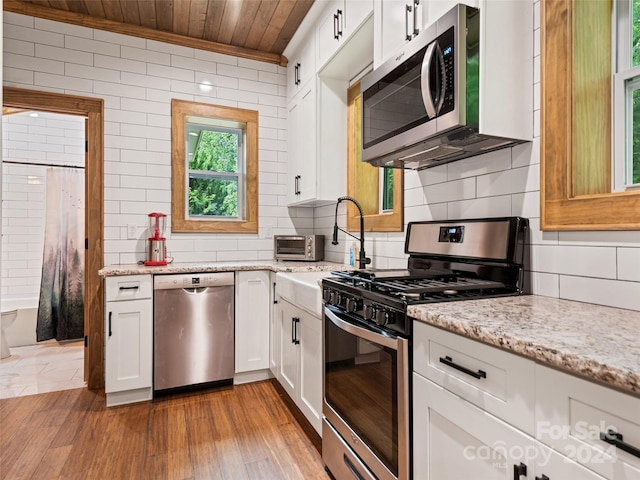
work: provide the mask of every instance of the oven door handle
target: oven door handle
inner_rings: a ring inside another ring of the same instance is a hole
[[[341,329],[358,337],[398,351],[399,338],[383,333],[378,333],[355,325],[344,318],[340,318],[340,316],[328,307],[325,307],[324,311],[327,318],[336,326]]]

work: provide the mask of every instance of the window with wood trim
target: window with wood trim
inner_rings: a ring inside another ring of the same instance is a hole
[[[234,233],[258,233],[258,111],[247,110],[173,99],[172,107],[172,232]]]
[[[541,229],[546,230],[640,230],[640,191],[613,192],[611,176],[613,163],[612,152],[612,21],[613,4],[611,0],[576,1],[570,0],[541,0],[541,7],[541,181]]]
[[[364,218],[364,226],[366,231],[388,232],[403,231],[403,171],[399,169],[387,169],[373,167],[367,163],[361,161],[362,144],[361,139],[361,117],[362,113],[360,84],[356,83],[348,89],[348,114],[347,129],[348,133],[347,150],[347,187],[348,195],[358,200],[363,210]],[[359,231],[359,216],[357,208],[350,202],[347,206],[347,231]]]

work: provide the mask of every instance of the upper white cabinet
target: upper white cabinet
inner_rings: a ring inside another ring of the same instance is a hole
[[[289,164],[288,201],[289,205],[303,204],[315,200],[317,196],[317,183],[316,170],[317,158],[316,139],[317,135],[316,128],[317,111],[316,104],[316,79],[314,78],[305,84],[288,105],[288,139],[289,145],[288,152]]]
[[[314,78],[316,73],[315,53],[315,36],[310,33],[288,60],[287,75],[287,89],[288,102],[303,89],[310,79]]]
[[[235,373],[263,370],[269,369],[269,338],[270,316],[270,271],[237,271],[236,275],[235,348]]]
[[[367,17],[373,12],[373,0],[335,0],[332,5],[328,13],[320,20],[317,32],[317,63],[318,69],[321,69],[327,62],[362,24]]]
[[[376,19],[376,26],[374,36],[374,67],[378,66],[393,55],[403,45],[412,40],[423,30],[439,18],[458,3],[466,4],[478,8],[479,0],[464,0],[459,2],[450,0],[375,0],[374,7],[374,15]]]

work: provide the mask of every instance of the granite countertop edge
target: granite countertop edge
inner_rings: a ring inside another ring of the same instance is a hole
[[[226,271],[240,271],[267,270],[275,272],[290,272],[295,273],[349,270],[355,268],[348,265],[330,262],[302,262],[267,260],[257,261],[231,261],[209,262],[172,263],[165,266],[150,266],[134,264],[110,265],[104,267],[97,272],[102,277],[153,274],[169,274],[192,273],[200,272],[204,273]]]
[[[531,359],[541,364],[559,369],[640,397],[640,312],[534,295],[410,306],[407,311],[410,316],[420,321],[481,342]],[[522,317],[516,319],[518,307],[522,307]]]

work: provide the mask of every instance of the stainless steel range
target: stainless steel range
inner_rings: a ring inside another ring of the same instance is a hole
[[[412,320],[405,314],[409,305],[435,302],[464,300],[520,294],[522,290],[525,236],[529,221],[520,217],[408,223],[404,252],[409,254],[407,269],[395,270],[370,269],[338,272],[323,280],[324,318],[323,360],[324,364],[323,441],[323,459],[327,468],[336,479],[409,479],[411,475],[410,447],[411,351]]]

